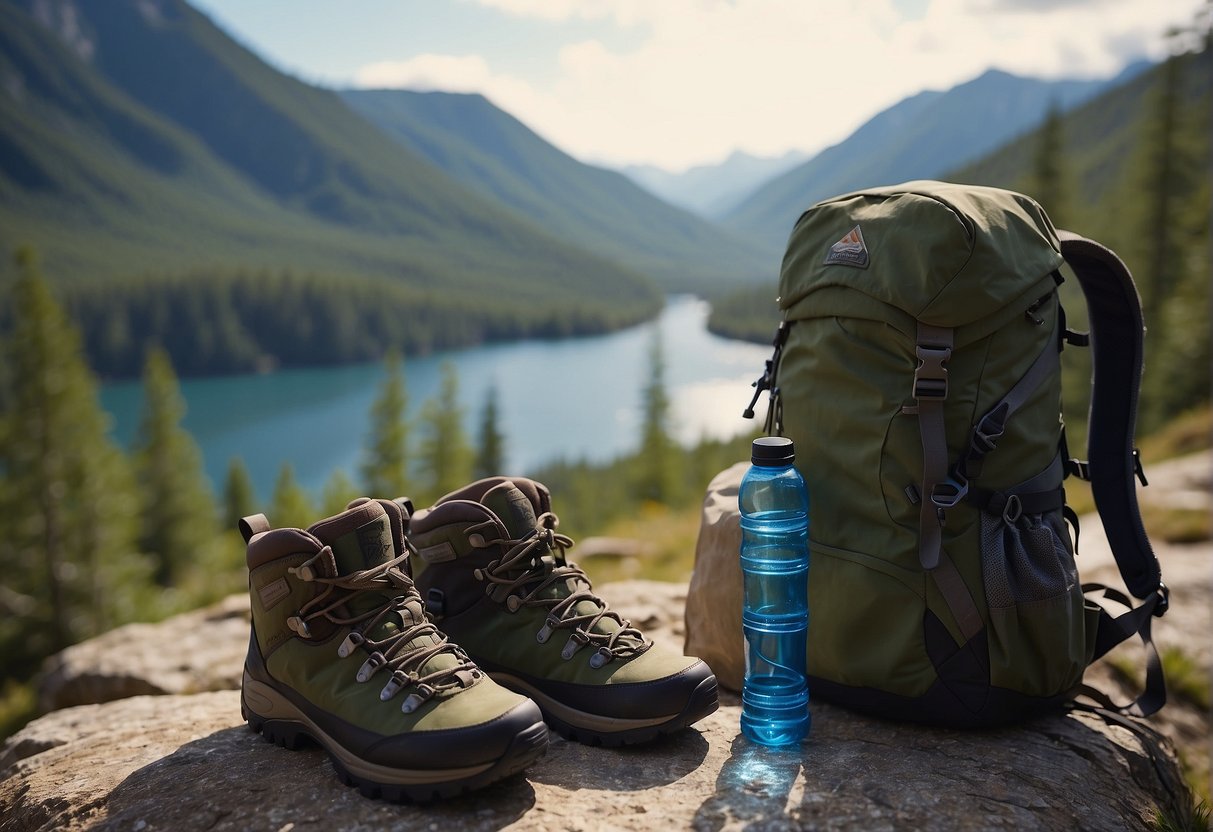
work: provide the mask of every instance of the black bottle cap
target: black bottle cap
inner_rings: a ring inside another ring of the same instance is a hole
[[[793,464],[795,457],[794,445],[791,439],[784,437],[761,437],[754,440],[752,446],[752,464],[764,467],[782,467]]]

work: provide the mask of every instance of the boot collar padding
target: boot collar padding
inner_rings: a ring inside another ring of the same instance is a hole
[[[551,511],[550,493],[546,487],[537,481],[524,477],[496,476],[479,480],[466,486],[439,499],[435,506],[454,501],[469,501],[478,504],[487,492],[503,483],[510,482],[531,501],[536,517]]]
[[[298,529],[276,529],[255,535],[248,544],[247,555],[247,565],[250,571],[282,557],[298,554],[316,554],[323,548],[323,544],[312,534]]]

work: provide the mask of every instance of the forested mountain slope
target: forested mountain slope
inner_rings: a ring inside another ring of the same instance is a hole
[[[32,244],[83,325],[94,363],[103,373],[128,374],[139,365],[145,341],[163,341],[184,373],[230,371],[277,363],[307,363],[377,357],[386,344],[421,349],[498,337],[594,331],[641,319],[657,309],[660,293],[649,278],[574,245],[463,186],[352,112],[335,93],[306,85],[267,66],[180,0],[31,3],[0,1],[0,246],[7,256],[19,245]],[[325,340],[307,346],[276,339],[269,332],[302,334],[320,329]],[[344,321],[378,308],[382,325],[351,326]],[[188,329],[210,348],[186,358]],[[288,306],[306,323],[282,319]]]
[[[467,186],[494,199],[560,237],[654,277],[668,290],[704,293],[758,280],[771,265],[763,262],[756,247],[741,235],[728,233],[697,216],[658,199],[620,173],[582,163],[545,141],[527,126],[480,95],[398,90],[345,90],[340,95],[354,109],[410,149]]]

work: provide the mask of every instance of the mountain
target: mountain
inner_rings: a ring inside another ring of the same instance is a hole
[[[756,280],[770,272],[754,245],[742,236],[731,234],[682,209],[676,208],[651,195],[621,174],[582,163],[542,139],[527,126],[480,95],[398,90],[345,90],[340,94],[350,107],[408,148],[468,187],[491,198],[557,236],[653,277],[667,290],[709,292]]]
[[[350,354],[338,344],[328,354],[352,358],[373,358],[392,342],[414,349],[447,346],[488,338],[598,330],[651,316],[661,299],[651,279],[576,246],[465,187],[358,116],[333,92],[309,86],[269,67],[181,0],[120,0],[95,4],[68,0],[1,0],[0,5],[0,249],[32,243],[43,257],[44,269],[68,297],[77,287],[89,297],[89,319],[102,328],[123,320],[128,354],[150,340],[172,340],[166,321],[176,319],[205,281],[240,277],[241,291],[266,292],[250,275],[268,270],[307,277],[313,312],[344,303],[343,294],[401,311],[399,330]],[[216,360],[198,372],[247,369],[259,350],[273,364],[288,347],[257,340],[272,321],[254,321],[230,297],[221,311],[238,330],[229,341],[256,342],[239,361]],[[424,321],[427,308],[458,324],[436,329]],[[289,298],[263,305],[265,314],[285,316]]]
[[[1052,105],[1065,110],[1141,71],[1145,64],[1134,64],[1111,81],[1087,80],[1049,81],[1020,77],[993,69],[946,92],[926,91],[906,99],[873,117],[843,141],[762,186],[722,218],[725,226],[760,237],[772,253],[780,252],[795,221],[802,211],[818,200],[864,187],[891,184],[921,178],[936,178],[997,149],[1001,145],[1039,125]]]
[[[807,155],[801,151],[791,150],[779,157],[758,157],[736,150],[720,163],[692,167],[680,172],[674,172],[651,165],[634,165],[623,168],[622,172],[651,192],[668,202],[695,212],[710,219],[717,219],[725,215],[738,203],[764,182],[805,161]]]
[[[1047,141],[1048,124],[1014,138],[983,157],[942,173],[944,180],[1009,188],[1038,197],[1054,222],[1110,246],[1123,259],[1134,276],[1147,325],[1145,363],[1139,407],[1138,436],[1146,435],[1184,411],[1209,404],[1210,358],[1210,233],[1213,228],[1210,167],[1213,162],[1213,50],[1175,56],[1161,65],[1120,75],[1122,81],[1059,116],[1052,141]],[[708,327],[717,333],[768,344],[779,320],[777,280],[764,287],[749,288],[714,301]],[[1090,356],[1083,350],[1066,350],[1063,381],[1072,451],[1082,442],[1090,384]],[[1074,280],[1066,281],[1060,289],[1072,327],[1085,329],[1085,302]],[[1039,164],[1042,147],[1054,147],[1049,166]],[[1046,180],[1043,169],[1054,171]]]

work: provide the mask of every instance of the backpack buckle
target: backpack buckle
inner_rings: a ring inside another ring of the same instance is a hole
[[[952,353],[951,347],[936,347],[920,344],[915,347],[919,363],[915,371],[912,394],[915,399],[931,399],[942,400],[947,398],[948,390],[948,371],[946,365]]]
[[[1152,612],[1153,617],[1162,617],[1169,609],[1169,597],[1170,591],[1166,584],[1160,581],[1158,592],[1159,599]]]
[[[994,451],[1006,428],[1007,408],[1004,404],[984,416],[973,429],[971,440],[971,448],[975,456],[982,457]]]
[[[931,501],[941,512],[953,508],[966,497],[969,491],[969,482],[963,476],[957,475],[934,485],[931,494]]]

